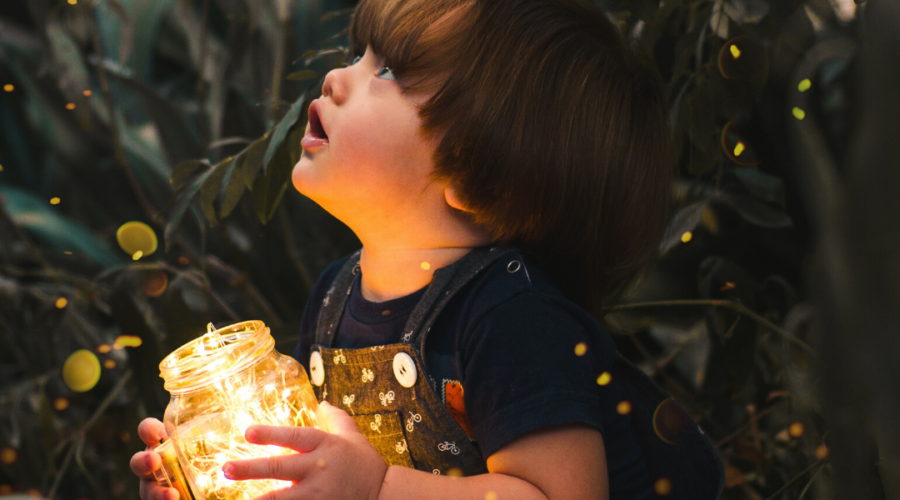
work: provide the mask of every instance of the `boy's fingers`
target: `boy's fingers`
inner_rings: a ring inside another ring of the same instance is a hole
[[[245,431],[245,437],[251,444],[266,445],[276,445],[292,449],[296,451],[306,453],[315,449],[329,435],[323,431],[310,427],[296,427],[252,425]]]
[[[173,488],[166,488],[160,485],[155,481],[146,479],[141,481],[140,490],[140,498],[143,500],[179,500],[179,494],[177,490]]]
[[[335,434],[360,433],[359,428],[356,423],[347,412],[326,402],[319,403],[317,411],[317,421],[325,423],[329,432]]]
[[[154,418],[146,418],[139,423],[138,430],[138,435],[147,446],[154,447],[160,444],[160,440],[167,436],[163,423]]]
[[[136,452],[130,462],[130,466],[133,473],[138,476],[144,478],[153,478],[153,471],[157,470],[161,465],[161,458],[158,453],[152,451]]]
[[[301,481],[315,465],[312,458],[308,455],[300,454],[293,454],[262,458],[231,461],[224,464],[222,470],[226,478],[234,480],[263,479],[276,479],[288,481]]]

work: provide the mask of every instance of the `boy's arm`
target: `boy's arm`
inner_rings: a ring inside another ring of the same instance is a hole
[[[403,467],[391,466],[385,476],[378,500],[389,500],[415,498],[434,500],[452,499],[491,500],[519,499],[524,500],[564,499],[579,500],[607,500],[609,496],[607,467],[602,435],[594,428],[585,424],[568,424],[539,430],[525,435],[513,441],[489,457],[487,463],[489,474],[462,478],[434,475]]]

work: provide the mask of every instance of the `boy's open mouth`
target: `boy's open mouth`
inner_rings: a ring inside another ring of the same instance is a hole
[[[326,133],[319,117],[318,106],[318,101],[314,101],[310,104],[308,113],[310,130],[309,134],[319,139],[329,139]]]

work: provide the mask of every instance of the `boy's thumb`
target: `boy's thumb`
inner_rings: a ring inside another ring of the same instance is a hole
[[[319,403],[317,411],[317,419],[319,422],[319,427],[333,434],[337,434],[360,433],[358,426],[348,413],[326,402]]]

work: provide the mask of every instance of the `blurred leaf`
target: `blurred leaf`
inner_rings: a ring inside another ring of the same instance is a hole
[[[192,182],[190,186],[178,191],[172,213],[165,227],[164,235],[167,253],[175,239],[175,235],[183,217],[194,197],[208,177],[216,170],[211,168],[200,175]]]
[[[120,4],[118,0],[105,0],[107,4],[118,18],[120,22],[119,62],[125,64],[129,56],[134,43],[134,26],[130,17],[126,9]]]
[[[321,22],[324,23],[333,19],[340,16],[348,15],[352,14],[356,7],[351,7],[338,10],[326,12],[321,17]]]
[[[708,202],[704,200],[690,204],[684,207],[677,212],[668,226],[661,240],[659,247],[660,255],[664,254],[682,242],[682,237],[686,232],[693,231],[699,224],[702,218],[703,211],[707,208]]]
[[[294,103],[278,125],[273,130],[271,136],[265,155],[262,162],[262,169],[264,176],[267,172],[268,166],[274,155],[276,150],[280,147],[288,132],[297,120],[303,110],[306,95],[304,92]]]
[[[57,21],[50,21],[46,27],[46,32],[53,58],[53,68],[58,78],[60,88],[68,100],[76,105],[74,112],[83,128],[88,128],[90,121],[89,99],[82,94],[84,90],[90,89],[89,75],[82,59],[81,51],[75,43]]]
[[[314,80],[319,78],[318,73],[313,70],[303,70],[289,74],[286,78],[288,80],[297,80],[301,81],[308,80]]]
[[[783,181],[779,178],[751,168],[733,168],[726,171],[722,178],[730,177],[736,180],[752,195],[757,199],[785,208],[785,190]]]
[[[287,145],[283,144],[276,149],[271,160],[271,167],[267,173],[261,173],[255,179],[252,190],[255,211],[260,221],[265,224],[271,219],[290,180],[293,165],[291,163]]]
[[[188,160],[177,164],[173,171],[172,176],[170,180],[170,184],[174,190],[178,190],[182,188],[185,181],[195,172],[197,168],[210,166],[205,160]]]
[[[305,127],[306,119],[305,118],[295,123],[284,142],[287,147],[291,169],[299,162],[303,152],[301,141],[305,133]]]
[[[220,218],[226,218],[237,205],[245,188],[250,188],[254,178],[261,165],[262,159],[268,145],[269,134],[266,134],[235,157],[233,165],[228,168],[234,171],[226,175],[221,188],[225,190],[220,211]]]
[[[211,174],[206,178],[201,187],[200,194],[200,206],[210,223],[211,227],[215,227],[217,221],[214,203],[216,198],[220,191],[223,179],[234,163],[234,158],[230,156],[215,166]]]
[[[159,134],[167,160],[171,164],[176,164],[191,159],[201,158],[202,154],[200,146],[185,122],[180,111],[175,106],[172,100],[163,98],[158,92],[135,79],[113,72],[108,73],[124,84],[124,86],[137,94],[144,106],[144,111],[151,117]]]
[[[349,33],[350,29],[349,27],[344,29],[343,29],[334,35],[330,36],[324,40],[323,39],[322,45],[326,45],[338,39],[342,36],[348,33]]]
[[[106,269],[123,263],[125,259],[109,245],[80,224],[60,214],[46,200],[26,191],[10,186],[0,184],[0,196],[3,200],[6,210],[17,225],[21,226],[46,244],[59,251],[80,251]]]
[[[793,224],[789,215],[779,206],[759,200],[748,194],[725,193],[714,197],[710,201],[719,202],[734,209],[739,215],[747,221],[758,226],[770,228],[776,228],[789,227]]]

